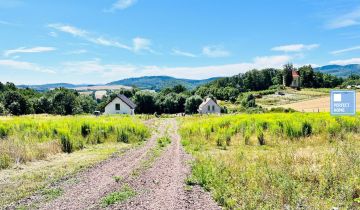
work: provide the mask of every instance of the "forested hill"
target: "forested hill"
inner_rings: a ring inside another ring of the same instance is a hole
[[[344,81],[344,79],[333,75],[316,71],[310,66],[304,66],[296,69],[290,64],[286,64],[283,69],[274,69],[272,68],[260,70],[255,69],[242,74],[237,75],[230,77],[222,78],[200,86],[196,90],[196,94],[202,96],[211,95],[221,100],[226,100],[235,101],[240,93],[251,91],[259,91],[271,89],[276,89],[283,84],[283,76],[285,76],[286,86],[290,86],[292,79],[292,71],[294,70],[298,71],[301,76],[301,87],[314,88],[332,88],[341,85]]]
[[[314,70],[319,71],[323,73],[328,73],[336,76],[343,77],[347,77],[353,74],[355,74],[360,75],[360,64],[350,64],[348,65],[328,65],[316,68],[314,68]]]
[[[188,89],[193,89],[198,86],[215,80],[220,78],[218,77],[201,80],[181,79],[168,76],[144,76],[146,77],[130,78],[116,81],[108,83],[107,85],[118,85],[131,86],[135,86],[141,89],[149,89],[158,91],[166,87],[173,87],[177,85],[182,85]]]

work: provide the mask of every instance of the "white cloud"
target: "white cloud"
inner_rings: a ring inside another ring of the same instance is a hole
[[[57,33],[52,31],[51,33],[50,31],[48,35],[55,38],[56,37],[58,37],[58,34]]]
[[[46,52],[55,51],[56,49],[57,48],[49,47],[44,47],[38,46],[40,47],[27,48],[23,47],[15,49],[10,50],[6,50],[3,55],[7,57],[14,54],[23,53],[37,53]]]
[[[180,50],[176,49],[172,49],[172,53],[173,55],[177,55],[181,56],[190,57],[194,58],[198,56],[192,53],[188,52],[187,52]]]
[[[360,50],[360,46],[355,46],[353,47],[347,48],[339,50],[333,51],[332,50],[331,54],[339,54],[352,51],[359,50]]]
[[[210,57],[216,58],[217,57],[226,57],[230,55],[230,52],[225,50],[223,46],[215,45],[211,45],[213,46],[207,46],[203,47],[202,53],[207,56]]]
[[[61,68],[67,73],[80,74],[91,74],[95,73],[102,77],[109,80],[126,78],[152,75],[156,76],[165,75],[181,78],[198,79],[203,79],[211,77],[224,76],[230,76],[245,72],[254,68],[280,68],[291,60],[292,57],[285,55],[280,55],[278,56],[267,56],[254,58],[252,62],[248,62],[231,64],[212,66],[188,67],[147,66],[128,64],[104,64],[99,60],[71,62],[64,63]]]
[[[80,50],[76,50],[70,51],[64,54],[70,55],[83,54],[84,54],[88,52],[87,50],[83,49],[78,49]]]
[[[154,53],[155,53],[151,48],[152,43],[151,42],[149,39],[138,37],[137,37],[133,39],[133,50],[136,52],[142,51],[143,50],[148,51]]]
[[[335,29],[348,27],[360,24],[360,7],[359,7],[354,10],[346,14],[340,16],[331,20],[326,26],[327,28],[331,29]]]
[[[360,57],[358,58],[352,58],[350,59],[338,60],[331,61],[328,63],[332,64],[341,65],[356,64],[360,64]]]
[[[290,45],[285,45],[273,47],[271,50],[274,51],[291,52],[300,52],[306,50],[311,50],[319,47],[319,45],[317,44],[303,45],[305,44],[294,44]]]
[[[114,3],[113,4],[110,9],[105,9],[104,12],[113,12],[117,10],[123,10],[128,8],[134,5],[137,1],[138,0],[118,0]]]
[[[103,46],[114,47],[128,50],[132,50],[132,48],[131,47],[121,43],[117,41],[111,40],[106,38],[100,37],[95,38],[87,37],[87,40],[95,44],[101,45]]]
[[[87,37],[88,33],[87,31],[80,29],[77,28],[69,25],[59,24],[49,24],[48,27],[55,29],[59,31],[71,34],[75,36],[82,37]]]
[[[153,53],[155,53],[155,51],[150,48],[151,44],[151,40],[139,37],[134,38],[132,41],[133,41],[132,46],[127,45],[114,40],[98,36],[93,35],[87,31],[70,25],[58,24],[49,24],[48,26],[59,31],[70,34],[76,37],[79,37],[88,41],[89,42],[102,46],[113,47],[124,49],[134,52],[144,51],[143,50]]]
[[[21,61],[9,60],[0,60],[0,66],[7,67],[11,69],[18,70],[25,70],[37,72],[55,74],[53,73],[57,73],[55,71],[49,68],[45,68],[33,63]]]

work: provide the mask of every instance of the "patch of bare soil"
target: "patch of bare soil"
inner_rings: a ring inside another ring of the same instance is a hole
[[[172,142],[164,152],[161,157],[156,160],[152,167],[145,171],[138,177],[128,181],[127,184],[129,185],[138,192],[137,196],[125,202],[108,207],[108,209],[204,209],[208,210],[215,209],[221,209],[212,199],[209,193],[204,191],[201,187],[197,186],[190,188],[186,185],[184,181],[191,172],[191,169],[189,165],[191,158],[188,154],[186,154],[180,142],[180,137],[177,131],[177,123],[175,118],[168,122],[170,126],[169,133]]]

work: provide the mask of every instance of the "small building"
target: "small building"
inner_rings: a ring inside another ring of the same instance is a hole
[[[198,110],[199,114],[215,114],[213,113],[220,114],[221,112],[221,108],[214,100],[209,97],[207,99],[199,105],[199,109]]]
[[[298,89],[300,89],[301,85],[301,78],[298,71],[292,70],[292,81],[290,85],[290,87]]]
[[[136,105],[128,98],[125,95],[119,94],[105,106],[105,110],[104,114],[125,114],[134,115],[135,113],[135,109]]]

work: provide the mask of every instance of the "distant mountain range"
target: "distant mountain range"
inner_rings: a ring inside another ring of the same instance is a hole
[[[351,75],[352,74],[356,74],[360,75],[360,64],[351,64],[347,65],[343,65],[345,66],[339,65],[328,65],[316,68],[313,68],[317,71],[319,71],[323,73],[327,73],[340,77],[347,77]]]
[[[132,87],[130,86],[135,86],[141,89],[160,90],[166,87],[172,87],[180,84],[184,86],[189,89],[193,89],[200,85],[207,83],[220,78],[221,77],[217,77],[201,80],[181,79],[168,76],[143,76],[145,77],[131,78],[125,79],[111,82],[106,84],[83,84],[77,85],[66,83],[42,84],[44,85],[18,85],[18,87],[23,88],[31,88],[40,91],[44,91],[50,89],[62,87],[72,89],[86,89],[86,87],[90,87],[97,86],[113,86],[118,85],[127,86]]]
[[[192,89],[198,86],[212,81],[221,78],[219,77],[211,78],[202,80],[180,79],[168,76],[146,76],[144,77],[134,78],[130,78],[116,81],[106,84],[109,85],[118,85],[131,86],[135,86],[141,89],[160,90],[166,87],[172,87],[176,85],[182,85],[189,89]]]
[[[74,89],[87,89],[84,87],[89,87],[102,85],[111,86],[115,85],[130,86],[135,86],[141,89],[160,90],[166,87],[172,87],[176,85],[180,84],[184,86],[189,89],[193,89],[200,85],[213,81],[221,77],[217,77],[201,80],[181,79],[168,76],[145,76],[143,77],[131,78],[115,81],[105,84],[83,84],[77,85],[66,83],[59,83],[39,85],[20,85],[17,87],[24,88],[28,87],[39,91],[43,91],[54,88],[62,87]],[[314,68],[315,71],[319,71],[323,73],[328,73],[337,76],[342,77],[346,77],[352,74],[356,74],[360,75],[360,64],[350,64],[348,65],[328,65],[320,67]]]

